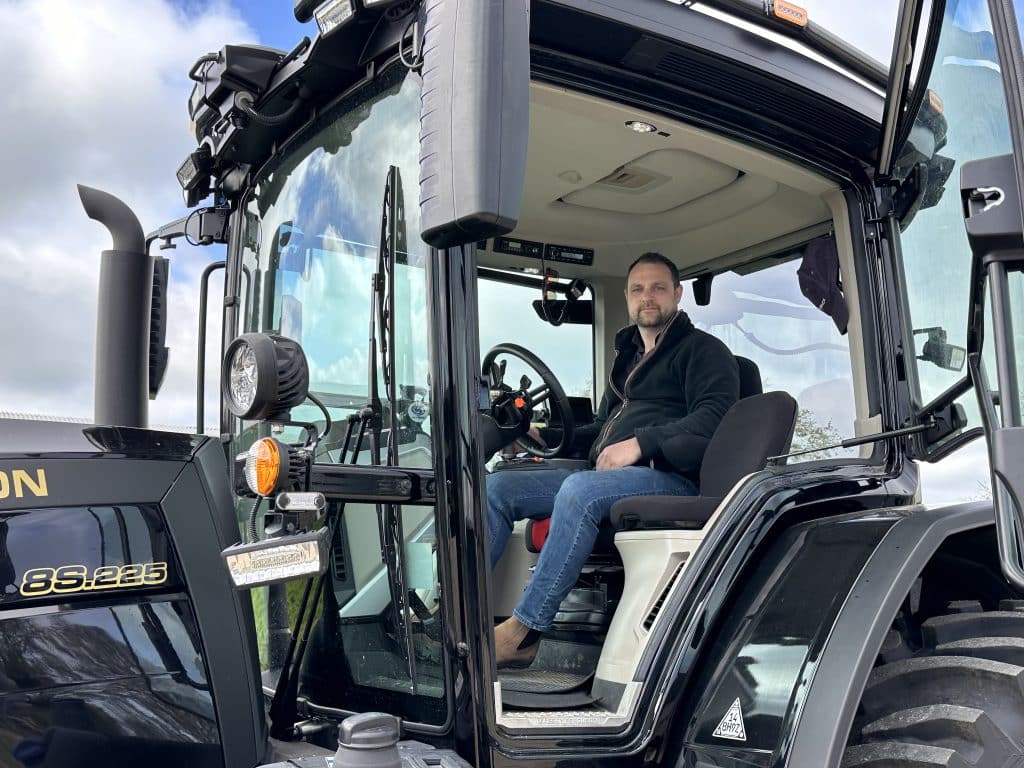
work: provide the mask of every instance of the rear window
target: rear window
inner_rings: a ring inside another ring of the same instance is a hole
[[[793,396],[799,405],[798,418],[791,451],[822,447],[822,450],[791,460],[806,461],[841,456],[857,456],[856,449],[826,448],[854,435],[855,407],[852,370],[848,339],[839,332],[833,320],[808,301],[801,292],[797,276],[800,260],[795,258],[745,275],[729,272],[714,276],[709,306],[696,306],[689,285],[684,288],[683,307],[697,326],[721,339],[735,355],[750,358],[759,368],[764,391],[783,390]]]

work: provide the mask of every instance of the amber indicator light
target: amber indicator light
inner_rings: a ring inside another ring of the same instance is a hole
[[[276,486],[280,470],[280,453],[276,441],[271,438],[263,438],[256,443],[254,460],[255,491],[262,496],[269,496]]]
[[[775,0],[772,6],[772,14],[777,18],[800,27],[805,27],[808,22],[808,14],[806,9],[784,0]]]

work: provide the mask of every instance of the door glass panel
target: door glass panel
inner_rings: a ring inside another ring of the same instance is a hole
[[[301,342],[309,363],[310,389],[331,413],[333,428],[317,445],[316,462],[336,465],[341,459],[350,416],[368,405],[370,372],[376,369],[383,424],[382,444],[386,446],[393,411],[397,425],[397,461],[402,467],[431,468],[432,446],[429,416],[428,341],[425,259],[429,250],[419,237],[418,159],[421,80],[400,64],[380,73],[375,81],[323,116],[307,137],[292,144],[285,156],[260,173],[245,209],[245,232],[238,291],[242,305],[238,332],[276,332]],[[371,504],[350,504],[331,513],[341,513],[327,579],[300,677],[300,693],[319,705],[358,711],[387,711],[411,721],[439,724],[447,718],[441,634],[434,507],[410,506],[395,509],[393,516]],[[376,272],[385,189],[391,165],[397,167],[402,184],[404,234],[396,243],[393,330],[395,399],[388,398],[380,358],[384,333],[378,326],[376,359],[370,355],[368,340],[372,307],[371,276]],[[292,582],[252,591],[264,669],[277,669],[296,617],[304,583]],[[267,432],[291,444],[303,440],[302,428],[245,421],[237,426],[232,447],[236,455]],[[308,402],[292,410],[293,421],[326,425],[321,409]],[[353,463],[373,464],[368,429]],[[252,499],[239,501],[240,524],[248,528]],[[344,461],[353,462],[354,434]],[[262,538],[263,521],[251,522]]]
[[[934,152],[947,159],[948,176],[943,189],[929,185],[925,203],[901,237],[904,270],[920,391],[920,404],[928,402],[966,375],[966,368],[942,367],[933,353],[939,340],[962,348],[966,346],[971,252],[967,240],[958,192],[959,167],[970,160],[1011,152],[1010,136],[1001,78],[987,5],[983,0],[968,0],[947,6],[940,42],[928,87],[939,99],[925,99],[914,131],[934,130],[934,105],[941,104],[946,124],[945,137],[937,140]],[[900,162],[906,171],[917,158],[904,154]],[[942,163],[931,163],[928,171],[933,180]]]

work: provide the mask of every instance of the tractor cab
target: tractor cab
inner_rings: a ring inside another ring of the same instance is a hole
[[[235,228],[229,243],[224,383],[225,427],[236,462],[239,524],[250,540],[269,540],[310,523],[273,505],[279,487],[255,493],[241,481],[243,459],[269,437],[310,461],[308,490],[325,489],[331,541],[327,572],[302,609],[295,584],[253,591],[268,693],[293,685],[297,709],[271,710],[271,718],[380,709],[399,715],[410,732],[440,728],[452,718],[452,621],[482,639],[515,607],[544,543],[544,521],[520,524],[493,573],[487,565],[485,487],[495,473],[587,465],[568,436],[592,420],[610,375],[616,333],[627,324],[625,284],[628,267],[641,253],[658,250],[677,264],[684,288],[682,307],[696,327],[719,338],[740,362],[741,398],[708,448],[705,464],[684,468],[703,488],[696,500],[642,499],[622,502],[529,669],[497,672],[480,657],[484,698],[497,727],[527,733],[569,727],[595,731],[636,723],[652,663],[668,650],[673,625],[688,602],[685,574],[724,515],[750,513],[799,477],[846,473],[875,485],[904,464],[886,431],[905,429],[919,447],[957,439],[963,426],[955,409],[924,422],[881,373],[899,313],[881,300],[868,231],[878,212],[867,173],[878,148],[851,130],[831,136],[841,121],[858,121],[866,135],[886,102],[880,67],[865,70],[878,84],[780,47],[778,66],[805,68],[807,102],[823,105],[819,121],[788,122],[780,152],[763,111],[755,113],[739,91],[768,85],[736,78],[736,96],[711,123],[700,92],[668,102],[665,89],[684,87],[668,70],[671,61],[706,66],[694,49],[656,37],[639,16],[626,25],[542,2],[526,18],[507,8],[484,23],[530,60],[506,59],[503,86],[489,91],[488,70],[473,75],[459,111],[440,118],[426,109],[433,86],[424,9],[409,10],[401,49],[389,48],[385,12],[365,50],[382,50],[365,76],[285,137],[270,120],[319,97],[320,73],[355,27],[341,26],[277,65],[280,84],[267,86],[260,119],[221,119],[227,133],[203,137],[208,152],[247,170],[244,178],[219,167],[220,178],[237,184]],[[890,178],[917,173],[913,196],[887,212],[907,223],[942,200],[952,162],[942,155],[947,118],[922,81],[916,83],[913,121],[884,171]],[[279,410],[252,404],[254,333],[300,344],[308,370],[308,397]],[[619,80],[605,89],[586,84],[604,64],[572,59],[557,31],[571,20],[622,34],[619,79],[635,84],[658,71],[658,84],[627,94]],[[735,34],[739,21],[650,3],[659,19],[697,24],[707,35]],[[964,355],[941,327],[928,334],[923,365],[960,370]],[[197,63],[196,105],[229,81],[224,57]],[[441,485],[438,462],[454,462],[453,441],[466,465]],[[562,437],[541,446],[525,435],[529,427],[549,427]],[[776,82],[778,121],[798,98]],[[474,125],[484,107],[502,118],[500,131]],[[359,467],[388,468],[369,490]],[[265,147],[280,148],[260,162],[238,165]],[[437,135],[451,136],[458,148],[437,149]],[[435,206],[444,204],[459,214],[444,220]],[[471,405],[471,424],[455,414]],[[472,600],[472,620],[457,603]],[[912,481],[904,500],[918,497]]]
[[[590,423],[608,380],[616,333],[628,323],[625,291],[627,267],[641,253],[657,249],[678,264],[684,286],[683,309],[697,327],[719,337],[743,363],[742,396],[787,393],[779,438],[749,461],[738,458],[736,444],[711,461],[723,478],[703,519],[684,530],[669,515],[662,530],[633,531],[632,561],[645,563],[642,576],[624,567],[611,530],[567,601],[537,663],[526,670],[499,673],[501,713],[562,712],[564,717],[624,718],[635,700],[635,675],[659,610],[719,502],[747,475],[768,469],[767,458],[805,450],[789,462],[877,463],[870,449],[843,448],[842,441],[870,431],[873,418],[864,370],[855,262],[847,233],[849,214],[840,183],[798,164],[665,114],[532,78],[528,88],[527,150],[520,217],[511,232],[475,240],[476,267],[464,277],[479,309],[459,331],[478,340],[471,361],[480,390],[479,433],[474,445],[484,484],[491,473],[587,464],[568,439],[539,447],[523,434],[530,425],[566,431]],[[240,455],[261,435],[301,445],[311,423],[317,435],[313,467],[328,472],[340,464],[386,464],[419,470],[433,467],[438,447],[438,389],[431,375],[432,356],[442,355],[430,322],[432,252],[416,234],[422,226],[416,192],[421,75],[397,61],[351,102],[254,177],[243,207],[238,265],[237,335],[271,332],[300,343],[308,364],[310,400],[291,409],[288,425],[241,419],[232,450]],[[443,721],[445,694],[442,564],[435,510],[402,505],[389,532],[375,506],[346,503],[340,516],[322,608],[304,663],[298,694],[317,706],[359,709],[357,701],[391,701],[406,720]],[[488,625],[510,615],[536,560],[542,538],[521,524],[494,573],[478,573],[490,604]],[[832,316],[801,291],[816,262],[831,269]],[[268,517],[247,498],[239,504],[241,523],[262,535]],[[283,653],[281,625],[267,630],[268,681]],[[376,389],[383,428],[377,437],[359,420]],[[753,422],[742,420],[743,442],[754,443],[757,423],[769,417],[757,405]],[[390,240],[392,264],[377,257]],[[277,599],[288,600],[289,589],[270,588]],[[409,595],[397,612],[395,590]],[[374,286],[386,274],[387,297]],[[777,473],[788,464],[783,457],[769,471]]]
[[[948,137],[949,104],[979,95],[947,86],[945,103],[919,68],[937,54],[927,15],[908,9],[893,32],[929,40],[912,61],[896,57],[902,77],[887,76],[884,64],[824,63],[796,45],[777,47],[771,64],[791,79],[734,73],[729,96],[711,88],[709,75],[726,76],[728,56],[707,60],[702,49],[657,35],[650,19],[699,30],[708,39],[751,32],[742,19],[651,1],[650,14],[612,21],[559,2],[473,12],[506,51],[502,67],[466,71],[460,58],[432,49],[431,26],[454,21],[444,12],[398,5],[379,16],[358,63],[338,56],[369,15],[325,31],[313,44],[281,59],[258,109],[245,100],[240,117],[199,138],[237,209],[228,257],[224,384],[225,428],[238,469],[268,437],[309,463],[307,490],[325,489],[330,546],[327,569],[313,590],[277,585],[253,591],[275,736],[287,736],[297,713],[316,716],[380,709],[398,715],[409,733],[431,733],[457,718],[459,666],[470,662],[479,673],[472,697],[499,731],[522,736],[569,728],[578,734],[636,727],[683,616],[696,609],[693,578],[738,517],[770,514],[783,490],[839,476],[861,506],[919,501],[916,473],[906,457],[940,455],[967,440],[965,410],[947,391],[926,395],[931,380],[964,375],[966,323],[947,318],[944,301],[917,302],[907,271],[948,257],[928,219],[957,202],[946,190],[955,162],[946,151],[982,152]],[[680,268],[684,310],[696,327],[719,338],[740,362],[741,397],[712,439],[702,465],[685,468],[702,487],[697,498],[622,501],[529,668],[496,671],[487,659],[492,627],[512,612],[545,542],[544,520],[520,523],[493,572],[488,566],[485,491],[492,475],[586,465],[586,455],[572,448],[572,429],[590,423],[609,379],[616,333],[628,323],[624,279],[633,260],[649,250],[663,253]],[[300,345],[308,370],[308,399],[261,411],[251,404],[251,336],[268,334]],[[237,478],[239,525],[253,542],[287,536],[310,521],[277,508],[274,490],[255,493]],[[197,64],[196,105],[231,81],[229,56]],[[325,68],[341,61],[364,76],[325,101]],[[905,233],[903,259],[888,265],[896,240],[880,245],[879,222]],[[284,132],[273,121],[318,103],[306,123]],[[617,34],[614,76],[597,41]],[[558,31],[577,22],[590,31],[569,46]],[[525,433],[546,427],[554,442],[538,444]],[[449,89],[453,77],[468,77],[457,99]],[[958,21],[935,10],[931,27]],[[404,28],[397,49],[389,34]]]

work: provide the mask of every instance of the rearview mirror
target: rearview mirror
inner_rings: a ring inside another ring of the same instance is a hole
[[[563,300],[543,300],[537,299],[532,302],[533,309],[541,320],[555,326],[563,324],[574,324],[593,325],[594,321],[593,301],[588,299],[571,301]]]
[[[928,333],[928,338],[923,347],[921,355],[917,359],[932,363],[943,369],[954,371],[959,371],[963,369],[966,359],[966,348],[947,343],[947,332],[940,326],[913,330],[913,335]]]

